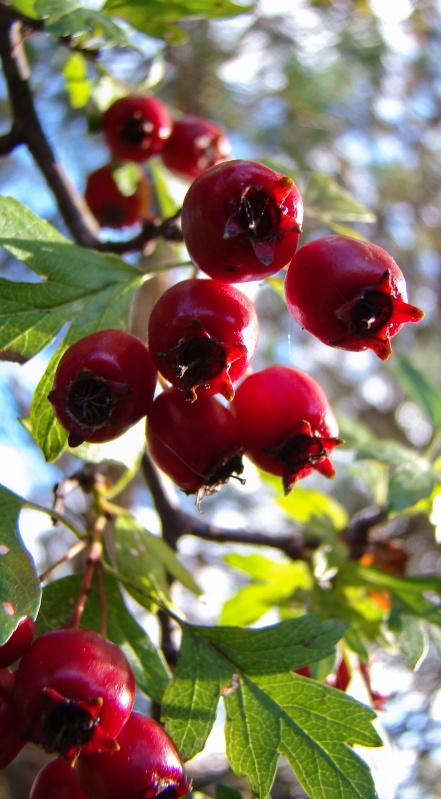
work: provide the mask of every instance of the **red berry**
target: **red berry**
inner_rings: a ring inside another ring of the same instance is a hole
[[[202,395],[195,404],[187,402],[182,392],[170,387],[154,399],[147,423],[147,441],[152,457],[160,468],[187,494],[196,493],[198,504],[204,496],[215,492],[234,474],[239,475],[243,470],[241,456],[242,449],[236,420],[230,410],[222,405],[215,397]]]
[[[22,656],[31,644],[35,633],[35,622],[28,615],[20,620],[16,628],[8,640],[0,648],[0,670],[11,665]]]
[[[172,129],[172,121],[166,107],[159,99],[153,97],[132,95],[120,98],[111,104],[104,114],[102,121],[102,129],[105,140],[113,156],[118,159],[136,162],[143,162],[163,149]]]
[[[140,172],[131,194],[123,192],[115,179],[114,170],[111,164],[107,164],[88,175],[85,193],[85,199],[90,209],[101,227],[106,227],[118,229],[140,222],[147,210],[149,202],[149,190],[145,176]]]
[[[295,255],[288,269],[285,286],[287,304],[290,313],[300,325],[328,345],[352,351],[371,349],[384,361],[391,353],[390,338],[397,334],[405,322],[417,322],[425,316],[420,309],[408,304],[405,280],[401,270],[390,255],[377,245],[342,235],[332,235],[317,239],[301,247]]]
[[[80,786],[72,766],[60,757],[47,763],[38,773],[31,787],[29,799],[89,799]]]
[[[153,397],[157,380],[157,371],[145,345],[133,335],[117,330],[105,330],[91,334],[73,344],[63,355],[56,370],[53,387],[48,397],[60,422],[69,433],[69,445],[75,447],[84,441],[95,442],[109,441],[119,436],[148,413]]]
[[[79,757],[75,765],[75,770],[80,784],[89,796],[98,799],[149,799],[153,797],[162,797],[166,799],[173,799],[187,795],[191,789],[191,784],[187,779],[182,759],[172,740],[157,722],[134,711],[118,737],[119,748],[116,752],[83,755]]]
[[[234,395],[233,383],[245,372],[256,350],[259,326],[257,314],[252,301],[235,287],[209,280],[189,279],[176,284],[163,293],[155,305],[150,316],[148,331],[150,352],[159,371],[173,386],[184,391],[186,398],[192,401],[196,400],[198,391],[208,394],[220,393],[230,401]]]
[[[0,770],[3,769],[12,762],[24,746],[24,741],[21,737],[23,730],[23,726],[20,721],[15,703],[14,692],[13,686],[14,686],[15,675],[10,669],[4,668],[0,670]]]
[[[336,473],[329,457],[334,447],[343,442],[338,437],[337,423],[325,394],[321,387],[308,375],[291,367],[276,365],[250,375],[238,386],[232,406],[238,421],[240,435],[247,454],[256,465],[270,473],[282,476],[285,493],[289,493],[296,481],[307,476],[316,470],[327,477],[331,477]]]
[[[232,160],[217,165],[206,170],[192,183],[184,199],[182,213],[182,228],[185,245],[195,265],[212,277],[226,283],[233,283],[261,279],[273,274],[288,264],[294,255],[300,234],[303,215],[303,205],[300,193],[291,179],[261,164],[245,160]]]
[[[15,702],[25,730],[24,739],[40,745],[48,752],[55,752],[71,762],[81,750],[90,751],[112,750],[115,746],[115,739],[130,715],[135,697],[135,679],[131,668],[122,650],[92,630],[72,629],[60,629],[45,633],[35,640],[23,657],[17,670],[14,691]]]
[[[174,122],[171,134],[162,152],[161,157],[168,169],[187,179],[194,179],[209,167],[224,161],[230,156],[231,150],[230,142],[224,130],[213,121],[196,116],[186,115]]]

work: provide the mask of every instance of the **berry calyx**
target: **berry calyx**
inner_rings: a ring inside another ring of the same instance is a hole
[[[237,422],[231,411],[212,396],[201,395],[195,404],[187,402],[183,393],[173,388],[169,388],[155,398],[147,422],[147,442],[151,456],[159,467],[187,494],[196,494],[196,500],[199,505],[203,497],[218,491],[231,477],[241,475],[243,468],[241,456],[243,449],[239,435]]]
[[[40,745],[49,753],[55,752],[70,762],[76,758],[81,750],[88,751],[114,750],[116,738],[129,716],[133,706],[135,691],[135,679],[131,668],[121,649],[92,630],[61,629],[48,632],[36,639],[20,661],[14,686],[15,703],[24,727],[23,739]]]
[[[161,154],[161,158],[168,169],[182,177],[191,180],[197,177],[208,168],[224,161],[231,155],[231,144],[223,128],[212,121],[198,116],[186,115],[174,121],[172,131]]]
[[[35,623],[33,619],[27,616],[20,620],[16,628],[8,640],[0,648],[0,670],[11,665],[25,653],[31,644],[35,633]]]
[[[253,303],[240,291],[232,286],[209,280],[190,279],[180,282],[165,291],[154,306],[149,321],[148,334],[149,348],[153,359],[160,373],[175,387],[183,391],[187,400],[194,401],[201,392],[209,394],[221,393],[228,401],[234,397],[233,384],[246,370],[256,350],[259,327],[257,314]]]
[[[136,337],[122,331],[110,329],[94,333],[74,343],[63,355],[56,370],[53,387],[48,397],[60,422],[69,433],[68,444],[74,448],[85,441],[94,442],[110,441],[119,436],[148,413],[153,397],[157,380],[157,371],[146,346]]]
[[[39,772],[32,783],[29,799],[88,799],[87,795],[80,786],[72,766],[60,757],[48,762]]]
[[[146,179],[142,173],[138,173],[128,193],[123,192],[118,182],[114,167],[110,164],[106,164],[88,175],[85,192],[85,199],[90,209],[101,227],[119,229],[139,223],[147,211],[150,198],[149,188]]]
[[[270,473],[282,476],[285,493],[289,493],[297,481],[309,475],[315,470],[329,478],[334,476],[335,470],[330,460],[330,455],[335,446],[343,443],[338,437],[337,423],[323,389],[308,375],[291,367],[276,365],[250,375],[237,388],[232,407],[238,422],[240,436],[245,448],[245,452],[256,465]]]
[[[103,115],[102,128],[104,138],[113,156],[118,159],[140,163],[145,161],[163,149],[172,129],[172,121],[165,105],[158,98],[146,96],[129,95],[118,99],[112,103]]]
[[[406,283],[400,268],[389,254],[377,245],[346,236],[336,234],[313,240],[299,249],[294,256],[287,272],[285,286],[286,299],[289,312],[300,325],[328,345],[352,351],[373,350],[382,360],[386,360],[392,353],[390,339],[395,336],[406,322],[418,322],[424,317],[423,311],[407,303]]]
[[[188,794],[191,789],[191,783],[187,778],[181,757],[172,740],[159,723],[137,712],[133,712],[118,737],[118,750],[111,753],[81,755],[74,766],[79,783],[87,794],[94,799],[151,799],[155,797],[166,799],[177,799]]]
[[[19,753],[23,747],[25,742],[22,738],[23,727],[16,708],[14,693],[14,687],[15,675],[9,668],[2,668],[0,671],[0,770],[4,768],[12,762]]]
[[[296,250],[303,218],[303,205],[300,193],[291,179],[259,163],[245,160],[231,160],[209,168],[193,181],[184,199],[182,211],[182,229],[184,241],[191,259],[197,267],[213,278],[226,283],[234,283],[262,279],[274,274],[290,262]]]

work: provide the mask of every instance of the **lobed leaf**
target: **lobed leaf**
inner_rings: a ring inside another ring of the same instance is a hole
[[[108,44],[123,46],[128,44],[127,35],[120,26],[100,11],[93,10],[89,8],[82,7],[77,0],[35,0],[33,5],[35,13],[44,21],[46,30],[53,35],[61,37],[73,37],[82,44],[86,46],[91,43],[96,44],[96,39],[102,39]]]
[[[24,546],[18,528],[18,518],[25,500],[3,486],[0,486],[0,644],[4,643],[14,631],[21,619],[26,616],[36,617],[40,605],[41,595],[41,590],[33,561]]]

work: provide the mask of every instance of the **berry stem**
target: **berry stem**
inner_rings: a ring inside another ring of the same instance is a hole
[[[65,626],[71,628],[79,628],[82,615],[89,595],[91,591],[93,576],[97,567],[100,563],[103,551],[102,537],[108,521],[107,515],[103,514],[99,514],[96,518],[90,538],[90,547],[86,564],[84,569],[80,591],[72,616]]]
[[[43,583],[50,574],[59,566],[67,561],[72,559],[81,552],[85,549],[88,543],[87,539],[82,539],[84,540],[78,542],[69,548],[63,556],[53,563],[44,571],[38,576],[39,583]]]

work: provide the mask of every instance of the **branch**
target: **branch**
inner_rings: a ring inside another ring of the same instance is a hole
[[[298,536],[276,535],[262,531],[248,531],[244,529],[237,529],[233,530],[222,528],[204,521],[201,517],[194,516],[182,510],[179,506],[175,497],[170,497],[162,479],[159,471],[146,450],[141,465],[145,480],[149,487],[154,504],[161,521],[164,539],[175,548],[179,538],[185,535],[192,535],[199,538],[218,543],[237,543],[269,547],[277,549],[293,559],[309,560],[311,550],[316,549],[320,541],[306,543],[303,537]]]

